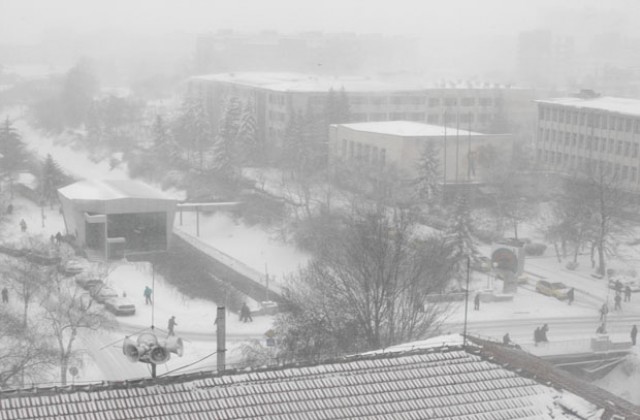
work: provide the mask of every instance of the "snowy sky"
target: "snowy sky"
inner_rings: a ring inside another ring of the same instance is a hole
[[[492,35],[511,34],[540,25],[551,10],[564,9],[580,10],[582,14],[602,16],[607,13],[615,14],[617,20],[631,20],[640,15],[640,2],[633,0],[562,0],[450,0],[444,1],[422,0],[216,0],[0,0],[0,43],[30,43],[42,40],[46,33],[62,29],[79,34],[98,31],[123,32],[143,35],[160,33],[185,32],[190,33],[222,29],[234,29],[240,31],[257,31],[271,28],[282,32],[311,31],[404,34],[415,35],[436,34],[453,37],[471,33]]]

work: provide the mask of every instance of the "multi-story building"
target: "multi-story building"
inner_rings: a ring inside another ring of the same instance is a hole
[[[226,73],[190,78],[187,93],[205,103],[214,124],[220,120],[224,99],[233,96],[255,104],[258,138],[268,152],[281,146],[288,123],[295,114],[319,116],[323,114],[331,89],[338,94],[344,90],[348,98],[349,110],[349,122],[408,120],[436,125],[445,125],[475,131],[498,133],[511,132],[535,120],[535,109],[532,96],[532,91],[505,86],[470,82],[446,83],[428,85],[416,82],[390,82],[361,77],[334,77],[287,73]]]
[[[634,99],[610,97],[600,97],[589,91],[584,91],[576,97],[560,98],[536,101],[538,105],[538,124],[536,145],[537,161],[545,168],[553,172],[568,174],[576,173],[591,168],[601,168],[612,174],[617,174],[617,178],[623,188],[635,191],[639,191],[640,147],[640,100]]]
[[[395,167],[403,178],[411,179],[417,177],[418,165],[423,151],[429,142],[433,145],[438,154],[443,183],[451,184],[476,183],[482,178],[481,169],[477,164],[476,159],[479,147],[490,145],[506,156],[510,155],[512,147],[512,136],[508,134],[486,134],[409,121],[386,121],[331,125],[329,140],[329,156],[330,162],[338,161],[371,165],[375,167]]]

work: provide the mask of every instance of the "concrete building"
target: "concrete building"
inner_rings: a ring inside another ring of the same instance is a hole
[[[639,191],[640,147],[640,100],[614,97],[600,97],[590,92],[583,92],[577,97],[560,98],[536,101],[538,105],[538,124],[536,146],[537,162],[549,171],[565,174],[572,174],[589,168],[600,167],[605,169],[608,173],[617,174],[622,187],[632,191]]]
[[[330,89],[336,92],[343,90],[347,93],[350,114],[349,122],[408,120],[436,125],[460,126],[473,131],[499,133],[514,132],[531,125],[535,120],[535,107],[531,90],[488,84],[468,82],[445,82],[434,84],[415,82],[400,82],[376,80],[362,77],[333,77],[291,73],[228,73],[193,77],[188,81],[188,95],[202,101],[206,106],[214,125],[220,120],[224,99],[233,96],[240,98],[244,102],[250,101],[255,105],[258,139],[267,152],[281,146],[288,123],[294,114],[322,116]]]
[[[114,180],[102,181],[89,180],[77,182],[59,189],[58,193],[62,208],[67,234],[75,236],[76,245],[84,247],[104,258],[121,257],[126,253],[139,253],[165,251],[169,245],[177,201],[161,192],[141,183],[133,181],[118,181]]]
[[[481,177],[480,169],[474,160],[480,146],[494,146],[506,154],[510,154],[512,149],[512,136],[508,134],[485,134],[464,130],[459,130],[410,121],[387,121],[331,125],[329,144],[330,161],[357,162],[383,167],[392,165],[399,169],[404,177],[413,178],[417,176],[418,162],[427,143],[433,143],[440,154],[441,170],[446,170],[446,184],[477,183]]]

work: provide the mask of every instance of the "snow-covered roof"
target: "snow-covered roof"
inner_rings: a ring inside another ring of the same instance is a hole
[[[627,115],[640,116],[640,100],[627,98],[613,97],[608,97],[587,98],[571,97],[547,99],[543,100],[536,100],[536,102],[541,103],[566,106],[582,109],[589,109],[613,112]]]
[[[127,198],[136,198],[177,201],[163,192],[143,183],[131,180],[83,180],[59,189],[60,194],[71,200],[111,200]]]
[[[182,376],[58,388],[33,389],[15,392],[0,391],[0,411],[7,420],[23,418],[35,419],[70,418],[67,413],[82,419],[145,417],[172,419],[221,418],[247,419],[264,418],[437,418],[445,419],[497,418],[528,419],[536,418],[573,419],[577,418],[556,404],[563,392],[506,368],[475,351],[457,346],[435,348],[392,354],[379,354],[340,359],[314,365],[253,370],[221,375],[205,372]]]
[[[383,80],[360,76],[332,76],[297,73],[273,72],[241,72],[239,73],[225,73],[195,76],[192,79],[231,83],[282,92],[321,92],[325,93],[331,89],[338,91],[344,88],[348,92],[394,92],[434,89],[512,89],[508,86],[472,81],[460,81],[424,82],[413,79],[399,80]]]
[[[378,122],[368,122],[344,124],[335,125],[358,131],[407,137],[439,137],[444,136],[445,130],[444,126],[433,125],[410,121],[382,121]],[[447,127],[447,135],[453,135],[466,136],[470,135],[475,136],[484,134],[475,132],[471,132],[464,130],[456,130],[455,128]]]

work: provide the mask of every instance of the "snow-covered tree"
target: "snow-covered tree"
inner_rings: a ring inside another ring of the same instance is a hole
[[[94,94],[97,92],[98,86],[97,80],[88,61],[83,60],[67,72],[61,94],[61,102],[63,109],[66,125],[73,127],[83,124],[86,121],[87,111],[92,103]]]
[[[441,190],[441,175],[439,152],[435,144],[430,142],[426,144],[420,156],[417,167],[417,177],[415,180],[416,188],[416,192],[418,199],[430,202],[434,201],[440,196]]]
[[[257,136],[257,126],[255,105],[252,99],[249,99],[243,106],[239,124],[237,137],[242,163],[255,163],[261,160],[260,152],[260,148]]]
[[[461,270],[466,263],[468,257],[472,260],[477,259],[478,251],[471,231],[472,223],[469,200],[466,194],[459,194],[456,198],[446,230],[445,235],[453,253],[452,256]]]
[[[242,104],[238,97],[232,96],[226,100],[222,117],[218,125],[218,131],[212,151],[212,156],[211,169],[223,176],[229,179],[235,178],[239,169],[238,144],[238,135],[241,127],[242,109]]]
[[[188,97],[184,102],[178,120],[176,130],[177,139],[187,151],[186,161],[193,167],[204,169],[204,159],[205,155],[212,147],[214,138],[209,116],[206,110],[200,101]]]
[[[39,181],[39,187],[41,196],[43,200],[52,206],[58,201],[57,189],[63,186],[65,182],[65,176],[62,170],[50,154],[47,154],[46,158],[43,164]]]
[[[20,134],[7,116],[4,122],[0,127],[0,175],[9,181],[11,199],[13,196],[13,182],[18,172],[26,168],[27,166],[28,155]]]

